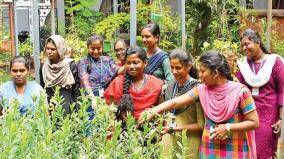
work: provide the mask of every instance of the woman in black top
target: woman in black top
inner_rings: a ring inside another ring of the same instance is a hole
[[[53,35],[47,38],[44,52],[46,53],[47,58],[44,63],[40,69],[40,83],[42,87],[46,90],[48,102],[50,102],[50,100],[54,95],[56,86],[60,86],[59,92],[63,99],[62,107],[64,111],[64,115],[70,114],[73,110],[71,111],[70,104],[77,101],[80,94],[79,90],[80,86],[78,72],[76,65],[73,59],[69,58],[69,49],[63,37],[59,35]],[[78,104],[76,104],[75,109],[76,111],[78,108]]]

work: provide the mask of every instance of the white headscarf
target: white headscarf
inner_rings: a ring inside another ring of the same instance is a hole
[[[46,44],[51,39],[54,43],[57,49],[58,53],[60,57],[59,61],[56,63],[51,64],[49,59],[47,58],[43,65],[42,71],[43,73],[43,78],[45,85],[45,87],[53,87],[58,85],[58,86],[66,88],[71,88],[72,86],[75,82],[72,72],[71,72],[69,64],[74,59],[69,58],[70,54],[70,50],[67,44],[66,43],[64,38],[59,35],[52,35],[46,40]]]

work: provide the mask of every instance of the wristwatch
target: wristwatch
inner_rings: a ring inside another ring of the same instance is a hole
[[[174,125],[170,125],[168,133],[171,134],[175,133],[174,132]]]
[[[168,133],[171,134],[172,134],[176,131],[174,129],[177,125],[173,119],[169,126],[169,130]]]
[[[231,131],[231,127],[230,123],[226,123],[225,128],[228,133],[232,132]]]

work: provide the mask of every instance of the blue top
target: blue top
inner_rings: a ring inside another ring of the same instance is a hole
[[[18,94],[16,91],[15,86],[13,81],[8,81],[0,86],[0,103],[1,101],[0,107],[1,105],[4,109],[10,106],[12,101],[17,100],[19,103],[20,113],[23,114],[24,114],[29,110],[27,109],[32,109],[32,111],[35,111],[35,107],[36,105],[32,98],[32,97],[36,97],[38,98],[33,98],[38,100],[42,91],[43,91],[42,87],[37,83],[34,81],[28,81],[25,89],[24,94]],[[4,102],[3,104],[3,100],[5,100]]]

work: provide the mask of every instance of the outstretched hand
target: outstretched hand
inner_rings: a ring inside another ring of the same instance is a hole
[[[156,114],[157,113],[155,113],[150,109],[143,111],[140,115],[138,121],[137,127],[139,127],[144,123],[152,119]]]

